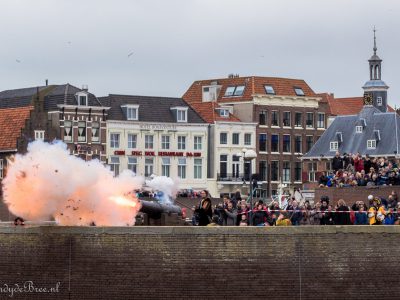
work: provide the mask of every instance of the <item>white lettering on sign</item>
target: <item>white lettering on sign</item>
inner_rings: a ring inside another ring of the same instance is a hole
[[[176,125],[170,124],[141,124],[140,127],[140,129],[151,130],[176,130]]]

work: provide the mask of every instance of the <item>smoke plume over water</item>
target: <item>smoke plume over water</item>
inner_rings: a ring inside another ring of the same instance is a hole
[[[10,212],[27,220],[38,221],[48,220],[54,218],[59,225],[89,225],[93,223],[102,226],[117,226],[134,225],[136,215],[140,208],[140,203],[132,192],[136,189],[140,189],[144,182],[143,178],[134,176],[133,172],[126,170],[117,177],[113,177],[113,173],[96,160],[86,161],[71,155],[65,144],[61,142],[50,144],[39,141],[35,141],[28,146],[28,153],[24,155],[16,155],[14,161],[10,163],[6,177],[3,181],[4,189],[4,200],[8,207]]]

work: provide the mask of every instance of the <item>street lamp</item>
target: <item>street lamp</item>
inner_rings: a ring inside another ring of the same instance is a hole
[[[251,162],[257,157],[257,153],[253,150],[249,150],[245,148],[243,148],[242,151],[242,153],[244,153],[239,155],[243,157],[244,165],[243,173],[244,177],[244,184],[245,182],[245,163],[246,161],[249,162],[250,166],[249,167],[249,183],[250,211],[249,218],[250,216],[250,225],[252,225],[252,220],[253,200],[252,181],[252,166]]]

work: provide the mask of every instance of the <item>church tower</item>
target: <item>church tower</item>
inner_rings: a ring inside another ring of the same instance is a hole
[[[387,112],[387,93],[388,87],[385,82],[381,80],[381,67],[382,59],[379,58],[376,53],[377,49],[376,42],[376,31],[374,27],[374,45],[373,49],[374,53],[369,60],[369,66],[370,80],[365,83],[363,87],[364,91],[364,105],[370,105],[375,107],[383,112]]]

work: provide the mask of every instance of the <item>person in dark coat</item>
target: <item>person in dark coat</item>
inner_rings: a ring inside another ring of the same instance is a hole
[[[343,160],[340,156],[340,154],[337,150],[335,157],[333,157],[332,162],[332,168],[335,172],[335,174],[338,170],[343,169]]]
[[[350,210],[343,199],[339,199],[337,204],[336,211],[337,211],[335,214],[334,221],[335,225],[350,225],[352,224],[350,218]]]
[[[263,204],[261,203],[260,202],[257,206],[257,210],[254,211],[252,218],[252,225],[257,226],[263,226],[267,225],[268,226],[273,221],[269,217],[266,211],[266,210],[263,209]]]
[[[211,203],[211,199],[207,197],[206,199],[201,200],[199,207],[196,209],[194,213],[197,215],[198,222],[198,226],[206,226],[211,222],[212,218],[212,212]]]

